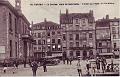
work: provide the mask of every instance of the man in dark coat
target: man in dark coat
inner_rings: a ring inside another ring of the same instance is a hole
[[[3,67],[4,67],[3,70],[5,74],[7,69],[7,64],[4,60]]]
[[[36,61],[33,61],[31,64],[32,69],[33,73],[33,76],[36,76],[36,73],[38,66]]]
[[[47,72],[47,66],[46,68],[47,63],[46,60],[44,60],[43,65],[44,72]]]
[[[102,66],[101,64],[102,68],[103,73],[104,73],[106,69],[106,65],[107,63],[105,57],[103,57],[101,58],[101,62]]]
[[[98,56],[96,60],[97,71],[99,72],[100,68],[100,60]]]

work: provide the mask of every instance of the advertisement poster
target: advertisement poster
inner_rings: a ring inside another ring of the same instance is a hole
[[[120,60],[119,58],[120,54],[120,0],[0,0],[0,51],[0,56],[1,54],[0,61],[0,76],[57,76],[78,76],[76,77],[85,76],[119,76],[120,70],[119,72],[120,66],[119,64]],[[2,58],[4,56],[4,59]]]

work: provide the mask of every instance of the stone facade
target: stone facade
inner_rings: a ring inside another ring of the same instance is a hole
[[[110,53],[111,51],[111,39],[110,35],[111,37],[110,28],[109,19],[106,17],[107,18],[96,21],[96,44],[97,48],[95,49],[97,49],[97,53]]]
[[[106,15],[106,18],[100,19],[96,21],[96,44],[97,48],[96,46],[97,52],[98,53],[100,54],[103,53],[101,54],[106,53],[114,53],[116,55],[120,54],[119,53],[120,45],[119,44],[120,40],[119,33],[120,35],[119,31],[120,31],[119,27],[120,27],[119,23],[119,19],[117,18],[113,19],[109,19],[109,15]]]
[[[35,42],[34,49],[34,55],[38,58],[48,56],[62,56],[62,47],[61,42],[62,44],[61,37],[61,28],[59,24],[49,21],[48,22],[45,18],[45,21],[40,23],[34,24],[33,23],[32,29],[32,33],[34,37]]]
[[[1,1],[0,2],[0,27],[1,27],[0,30],[0,38],[1,42],[0,43],[0,47],[2,52],[0,54],[0,58],[20,58],[18,57],[23,56],[26,51],[24,51],[24,44],[21,42],[25,41],[22,39],[22,35],[25,34],[30,35],[30,29],[29,25],[30,25],[28,21],[24,15],[23,15],[21,11],[17,11],[21,9],[20,7],[21,5],[18,5],[18,3],[20,4],[21,1],[20,0],[16,0],[16,4],[17,4],[14,8],[8,1],[3,0]]]
[[[66,14],[62,14],[61,12],[60,17],[60,24],[62,28],[63,37],[63,41],[62,45],[63,47],[63,51],[66,52],[66,56],[68,57],[70,56],[75,57],[80,56],[84,59],[86,59],[88,57],[93,58],[95,56],[96,52],[95,49],[96,51],[95,42],[95,22],[93,14],[93,12],[91,9],[89,13],[69,13],[67,9],[66,11]]]
[[[110,19],[110,27],[111,37],[112,51],[114,54],[115,52],[115,55],[119,56],[120,52],[120,21],[119,23],[120,19],[116,18],[113,19]]]

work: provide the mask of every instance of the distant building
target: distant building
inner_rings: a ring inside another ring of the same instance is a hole
[[[65,53],[67,57],[72,56],[72,57],[76,57],[80,56],[84,59],[89,58],[87,57],[92,58],[96,56],[95,36],[95,22],[93,14],[93,12],[91,9],[89,13],[69,13],[67,9],[66,12],[67,13],[61,13],[60,16],[60,23],[62,30],[62,37],[63,35],[62,42],[63,49],[64,55]]]
[[[49,21],[48,22],[45,18],[44,22],[42,22],[35,24],[32,25],[32,32],[34,39],[35,43],[34,48],[34,55],[38,58],[44,57],[47,56],[62,56],[62,42],[61,37],[62,39],[61,32],[61,28],[59,24]]]
[[[111,49],[112,47],[112,52],[115,53],[116,56],[119,56],[120,52],[120,19],[118,18],[113,18],[115,19],[110,19],[110,26],[111,38],[111,42],[112,46]]]
[[[111,38],[110,25],[109,17],[110,16],[106,15],[106,18],[100,19],[96,21],[96,49],[98,54],[105,53],[111,53],[112,52],[111,49]]]
[[[0,0],[0,28],[1,26],[0,31],[0,41],[1,39],[0,44],[0,59],[9,58],[22,58],[27,59],[27,57],[32,56],[32,38],[30,36],[30,32],[31,30],[29,26],[30,26],[30,24],[26,18],[22,13],[21,8],[21,0],[15,0],[15,7],[14,7],[6,0]]]

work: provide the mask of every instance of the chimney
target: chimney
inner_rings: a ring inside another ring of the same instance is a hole
[[[93,10],[90,10],[89,12],[93,17]]]
[[[33,21],[31,21],[31,27],[33,27]]]
[[[46,18],[44,18],[44,22],[47,22]]]
[[[109,15],[106,15],[106,19],[109,19]]]
[[[113,18],[116,19],[116,17]]]
[[[68,15],[68,9],[66,9],[66,15]]]

